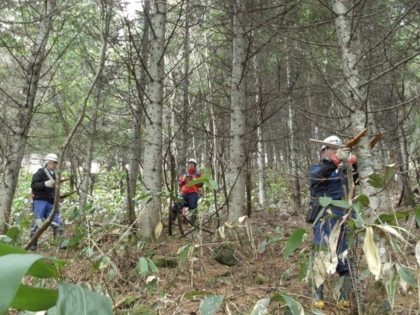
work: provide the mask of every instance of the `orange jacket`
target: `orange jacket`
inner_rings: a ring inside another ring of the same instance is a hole
[[[203,185],[203,183],[199,183],[195,185],[189,186],[186,185],[191,181],[199,178],[203,176],[195,170],[197,169],[188,169],[188,172],[185,173],[180,176],[179,181],[179,185],[181,189],[181,194],[198,193],[200,189]]]

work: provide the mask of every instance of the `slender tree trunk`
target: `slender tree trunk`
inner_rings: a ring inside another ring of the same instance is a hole
[[[292,84],[291,80],[292,75],[291,62],[291,50],[289,46],[287,38],[285,39],[286,51],[286,72],[288,92],[289,112],[289,122],[288,124],[290,136],[290,140],[289,144],[290,150],[291,170],[292,188],[293,201],[295,210],[301,209],[301,196],[299,174],[299,169],[298,165],[296,139],[296,126],[295,128],[296,115],[292,105],[293,100],[292,95]]]
[[[134,108],[133,127],[133,138],[130,150],[129,166],[128,169],[127,191],[128,219],[130,226],[134,224],[136,217],[135,206],[134,201],[136,196],[137,184],[141,161],[141,127],[143,119],[144,90],[146,85],[147,77],[145,68],[148,63],[149,51],[149,20],[150,2],[149,0],[145,0],[143,10],[144,16],[143,32],[140,51],[140,59],[143,66],[139,70],[139,77],[137,81],[137,86],[138,98],[135,102]]]
[[[26,81],[22,91],[22,100],[18,105],[17,112],[12,122],[10,122],[10,135],[6,153],[2,165],[3,172],[0,187],[0,234],[6,234],[8,227],[9,218],[18,178],[24,153],[26,147],[28,134],[32,117],[42,69],[46,56],[46,48],[51,30],[56,8],[56,4],[55,0],[44,0],[44,14],[39,23],[39,31],[32,50],[32,54],[29,58],[30,61],[26,69]]]
[[[255,103],[257,107],[257,156],[258,176],[259,198],[259,203],[261,207],[265,207],[266,203],[266,196],[265,173],[265,154],[263,142],[262,143],[263,137],[262,125],[263,121],[263,110],[260,103],[260,98],[262,94],[262,86],[261,81],[258,75],[259,71],[259,62],[258,57],[256,54],[254,57],[254,64],[255,80],[256,88]]]
[[[361,54],[362,50],[358,32],[352,27],[359,25],[356,20],[354,14],[355,4],[353,0],[336,0],[333,4],[333,9],[336,16],[335,21],[339,43],[342,51],[342,61],[344,76],[346,78],[347,90],[347,94],[346,105],[352,110],[351,119],[352,130],[355,135],[369,125],[370,129],[369,133],[361,139],[356,148],[356,152],[358,160],[358,168],[360,183],[361,193],[369,196],[371,208],[365,211],[367,222],[372,223],[377,217],[374,213],[387,212],[387,207],[386,192],[374,188],[368,182],[369,176],[375,172],[375,165],[378,161],[374,162],[369,138],[370,133],[374,127],[371,120],[368,120],[368,114],[365,109],[368,102],[366,87],[362,85],[365,81],[360,70],[361,66],[360,62],[362,58]]]
[[[400,148],[401,166],[400,166],[402,182],[403,192],[403,201],[405,205],[415,206],[415,200],[412,191],[409,173],[408,174],[409,168],[408,154],[407,143],[407,139],[405,133],[403,124],[401,124],[399,128],[400,132],[399,142]]]
[[[180,174],[185,168],[185,164],[188,158],[187,154],[188,142],[188,129],[190,125],[189,102],[189,61],[190,57],[189,50],[190,24],[189,26],[189,11],[190,9],[189,0],[185,0],[185,20],[184,47],[184,51],[183,55],[184,61],[183,95],[182,118],[181,126],[182,132],[181,144],[179,152],[178,161],[178,170]]]
[[[246,151],[245,146],[246,117],[245,113],[246,107],[246,66],[248,45],[244,27],[245,0],[236,0],[234,6],[233,39],[232,73],[231,92],[230,147],[230,158],[228,171],[229,203],[229,221],[236,222],[238,218],[246,215],[244,202],[245,184]]]
[[[167,5],[166,0],[151,0],[151,27],[152,33],[149,71],[150,77],[150,82],[147,89],[148,100],[146,110],[146,126],[144,140],[145,144],[144,153],[144,165],[143,188],[144,192],[151,192],[152,196],[151,203],[143,203],[140,218],[141,235],[146,238],[155,238],[154,232],[161,216],[161,207],[160,194],[162,190],[162,140],[163,98],[164,58],[165,43],[166,11]]]
[[[91,172],[91,168],[96,137],[98,113],[101,101],[101,93],[103,85],[103,72],[104,66],[98,67],[97,79],[93,93],[93,108],[92,113],[90,116],[90,133],[87,146],[87,152],[85,160],[84,174],[79,193],[80,196],[79,201],[79,211],[82,213],[86,206],[92,174]],[[101,49],[102,54],[106,52],[110,26],[110,22],[112,17],[112,6],[107,3],[107,1],[100,1],[101,9],[101,23],[100,27]],[[100,56],[100,61],[105,62],[105,55]]]

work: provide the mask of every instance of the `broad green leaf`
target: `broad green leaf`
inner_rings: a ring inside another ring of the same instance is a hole
[[[301,304],[286,294],[281,294],[281,295],[284,299],[286,303],[289,307],[293,315],[304,315],[304,310]]]
[[[112,262],[109,256],[104,255],[100,255],[96,260],[94,265],[95,269],[101,269],[105,268]]]
[[[12,244],[13,242],[13,240],[9,237],[5,235],[0,235],[0,243],[8,244]]]
[[[310,265],[311,267],[311,263],[308,261],[304,262],[299,263],[300,268],[298,277],[298,281],[300,282],[308,276]]]
[[[33,311],[40,311],[49,309],[55,305],[58,297],[58,290],[38,288],[21,285],[20,286],[12,302],[10,307],[17,309]]]
[[[57,313],[61,315],[113,315],[111,300],[107,297],[96,293],[81,287],[63,281],[59,283],[58,290]]]
[[[280,286],[283,286],[286,282],[287,281],[288,281],[293,271],[295,270],[296,266],[297,265],[293,265],[285,271],[281,277],[280,282]]]
[[[342,200],[332,200],[331,203],[331,205],[338,207],[345,208],[345,209],[350,208],[350,205],[348,201]]]
[[[267,309],[271,301],[271,299],[269,298],[265,298],[258,301],[257,302],[254,306],[250,314],[251,315],[264,315],[268,313],[268,311]]]
[[[149,271],[147,259],[143,257],[141,257],[137,266],[137,270],[139,270],[143,276],[147,275],[148,271]]]
[[[217,190],[218,189],[218,185],[215,181],[210,179],[209,182],[210,186],[213,190]]]
[[[400,267],[402,268],[398,269],[398,273],[402,279],[403,280],[408,284],[413,287],[417,287],[417,284],[416,277],[413,271],[410,269],[404,267]]]
[[[72,222],[80,217],[80,213],[79,209],[76,208],[72,213],[68,219],[69,222]]]
[[[361,194],[357,196],[356,195],[355,200],[356,200],[360,202],[364,207],[368,207],[370,205],[370,201],[368,196],[364,194]]]
[[[211,292],[201,291],[191,291],[186,293],[185,292],[184,297],[185,297],[189,299],[193,299],[198,296],[211,296],[215,294]]]
[[[195,185],[199,183],[205,183],[209,182],[209,179],[207,177],[203,176],[204,177],[201,177],[197,179],[195,179],[191,181],[187,184],[184,186],[188,186],[187,187]]]
[[[320,204],[325,208],[326,207],[331,203],[332,199],[333,198],[327,197],[320,197],[319,200]]]
[[[378,250],[375,243],[373,239],[373,231],[372,227],[368,226],[366,229],[366,232],[364,240],[363,249],[369,269],[374,276],[375,274],[375,279],[378,280],[381,272],[381,262]]]
[[[19,228],[17,227],[12,227],[7,231],[7,235],[12,241],[12,245],[16,246],[17,245],[21,242],[21,232]]]
[[[54,278],[58,277],[57,270],[55,266],[42,260],[38,260],[32,264],[27,272],[28,275],[33,276],[39,278]],[[16,254],[33,255],[21,248],[14,247],[6,244],[0,243],[0,257],[6,255],[12,254]],[[66,262],[66,261],[53,258],[49,257],[43,257],[50,259],[58,265],[63,266]]]
[[[386,289],[388,296],[388,300],[392,308],[394,306],[395,298],[397,290],[398,282],[398,275],[397,277],[396,275],[391,278],[387,284],[386,282],[387,291]]]
[[[202,301],[199,309],[201,313],[201,315],[214,315],[217,311],[222,303],[224,299],[224,295],[213,295],[206,298]]]
[[[375,188],[380,189],[384,189],[386,186],[386,182],[384,181],[384,177],[378,174],[373,174],[369,176],[368,184]]]
[[[159,271],[157,267],[153,261],[149,258],[146,258],[148,263],[148,267],[151,272],[158,273]]]
[[[5,314],[10,306],[14,298],[17,293],[20,286],[23,278],[26,274],[29,269],[34,262],[42,258],[42,256],[37,254],[8,254],[10,255],[1,256],[0,259],[0,314]]]
[[[385,168],[384,178],[386,183],[387,184],[394,180],[395,175],[397,172],[397,167],[395,163],[393,164],[387,165]]]
[[[291,236],[290,236],[286,245],[286,247],[285,251],[283,255],[285,258],[289,257],[302,243],[306,234],[306,232],[304,229],[301,229],[294,231]]]
[[[378,219],[376,220],[375,221],[376,224],[385,223],[391,224],[392,223],[396,223],[395,220],[396,217],[398,221],[399,220],[400,220],[408,217],[410,212],[411,211],[406,211],[402,212],[395,212],[395,214],[385,214],[387,213],[380,214]]]
[[[259,253],[263,253],[266,249],[267,241],[265,238],[263,241],[259,243],[258,247],[258,251]]]
[[[189,251],[191,246],[192,245],[188,244],[183,246],[178,250],[178,254],[180,254],[180,258],[178,264],[180,266],[184,263],[188,256]]]
[[[356,215],[355,224],[357,228],[362,228],[365,223],[365,222],[360,212],[356,211]]]

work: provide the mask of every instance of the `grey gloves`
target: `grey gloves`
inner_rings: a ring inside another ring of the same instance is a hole
[[[337,150],[336,156],[342,161],[347,162],[350,157],[350,148],[344,147],[346,148],[341,148]]]
[[[49,180],[45,182],[45,186],[50,188],[55,187],[55,180]]]

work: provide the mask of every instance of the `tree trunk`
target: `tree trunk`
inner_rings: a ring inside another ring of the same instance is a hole
[[[230,144],[230,156],[228,172],[229,202],[229,221],[236,222],[238,218],[246,215],[244,202],[245,186],[245,180],[246,154],[245,145],[246,117],[245,113],[246,107],[246,66],[248,45],[244,27],[245,0],[236,0],[234,5],[233,38],[233,45],[231,95]]]
[[[137,86],[138,98],[135,102],[134,106],[133,129],[133,139],[131,144],[128,170],[127,191],[127,201],[128,211],[127,215],[130,226],[133,225],[136,220],[135,204],[134,201],[136,196],[137,184],[141,161],[141,127],[143,119],[144,89],[143,89],[146,85],[147,77],[145,68],[148,62],[149,52],[149,29],[150,27],[149,22],[150,0],[145,0],[143,9],[144,15],[143,34],[141,42],[140,55],[140,59],[143,66],[139,71],[139,77],[137,80]]]
[[[286,75],[288,92],[289,112],[289,123],[288,123],[290,138],[289,144],[290,150],[291,172],[293,204],[294,204],[295,211],[301,208],[301,196],[299,174],[298,160],[297,156],[296,135],[296,126],[295,128],[296,115],[292,105],[293,100],[292,95],[292,82],[291,55],[291,50],[289,46],[287,38],[285,38],[286,52]]]
[[[103,86],[103,73],[105,58],[105,51],[106,53],[110,26],[110,22],[112,17],[112,6],[105,1],[100,2],[101,8],[101,22],[100,27],[101,49],[102,54],[99,58],[99,62],[103,64],[98,69],[96,75],[97,79],[95,83],[95,87],[93,93],[93,99],[94,97],[92,114],[90,116],[90,133],[87,146],[87,153],[84,162],[85,165],[84,170],[84,175],[81,184],[79,194],[79,210],[82,214],[86,205],[92,176],[91,171],[91,167],[93,159],[97,127],[98,112],[101,101],[101,93]]]
[[[147,90],[146,125],[144,139],[145,144],[144,153],[144,163],[143,192],[150,192],[152,200],[148,203],[143,203],[140,218],[141,235],[146,239],[155,238],[154,232],[161,216],[161,207],[160,194],[162,190],[162,147],[163,93],[164,63],[165,39],[166,17],[166,0],[154,1],[151,1],[151,32],[152,30],[150,61],[149,69],[150,81]]]
[[[0,185],[0,234],[6,234],[8,227],[9,217],[16,188],[21,165],[27,142],[28,132],[32,118],[42,67],[44,63],[46,55],[46,48],[52,26],[53,19],[56,13],[56,4],[55,0],[44,0],[44,14],[39,23],[39,31],[32,50],[32,54],[28,59],[30,60],[26,70],[26,81],[22,91],[22,99],[18,105],[17,112],[13,120],[9,124],[10,135],[8,144],[2,166],[3,171],[2,178]]]
[[[374,127],[365,109],[369,110],[366,87],[363,85],[364,79],[360,70],[362,57],[361,55],[362,49],[358,31],[352,28],[357,24],[354,11],[355,5],[353,0],[336,0],[333,4],[333,9],[336,16],[335,21],[339,44],[342,51],[342,61],[343,69],[347,92],[346,105],[352,110],[351,119],[352,130],[355,135],[365,128],[365,126],[369,126],[368,134],[364,136],[356,146],[356,152],[358,160],[358,168],[361,193],[369,196],[371,206],[365,213],[367,222],[372,223],[377,217],[374,213],[387,212],[387,207],[386,192],[374,188],[368,182],[369,178],[375,171],[375,167],[379,167],[379,159],[375,159],[371,149],[369,137]]]
[[[189,0],[185,0],[185,20],[184,47],[184,51],[183,55],[184,61],[183,93],[182,100],[183,98],[182,115],[181,127],[182,133],[181,142],[178,159],[178,173],[182,173],[185,168],[185,164],[188,158],[187,154],[188,142],[188,129],[190,125],[189,121],[191,118],[189,114],[189,81],[189,39],[190,35],[189,16]]]

